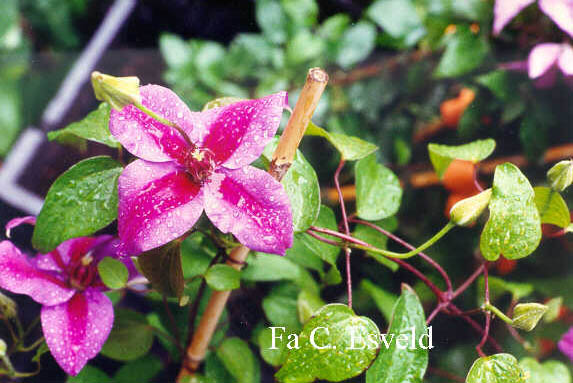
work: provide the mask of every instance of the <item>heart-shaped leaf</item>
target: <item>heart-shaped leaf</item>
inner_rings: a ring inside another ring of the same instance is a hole
[[[116,259],[109,257],[104,257],[97,265],[98,272],[101,279],[104,284],[111,289],[119,289],[125,286],[128,280],[129,273],[124,263]]]
[[[403,285],[402,292],[394,307],[391,323],[388,332],[389,348],[384,343],[377,358],[366,374],[366,383],[420,383],[425,373],[428,363],[428,348],[431,344],[418,343],[423,340],[422,335],[428,333],[423,308],[418,297],[409,286]],[[405,337],[408,347],[402,348],[399,339]],[[413,335],[419,339],[412,339]],[[411,343],[416,347],[410,347]]]
[[[329,132],[315,125],[314,123],[310,122],[305,133],[311,136],[320,136],[326,138],[340,153],[343,160],[348,161],[358,160],[367,156],[378,149],[376,145],[353,136],[348,136],[341,133]]]
[[[553,189],[546,187],[540,186],[534,188],[535,196],[535,203],[539,212],[541,223],[553,224],[562,228],[566,228],[571,223],[571,219],[568,206],[560,194]]]
[[[77,163],[57,178],[48,191],[44,204],[37,220],[32,240],[34,247],[44,253],[48,253],[65,240],[73,238],[91,235],[109,224],[117,218],[117,206],[118,202],[117,181],[123,168],[118,162],[107,156],[100,156],[87,159]]]
[[[355,164],[356,191],[356,199],[357,213],[360,218],[371,221],[386,218],[395,214],[400,206],[402,195],[402,190],[397,176],[389,169],[377,162],[375,155],[371,155],[362,159]]]
[[[454,159],[469,161],[473,163],[479,162],[486,158],[494,151],[496,144],[493,139],[486,139],[482,140],[478,140],[467,144],[456,146],[451,146],[432,143],[428,144],[428,149],[431,162],[437,174],[441,178],[450,164]]]
[[[146,317],[142,314],[134,311],[122,309],[116,309],[113,327],[109,336],[101,351],[103,355],[115,360],[124,361],[131,361],[139,358],[146,354],[150,349],[152,345],[154,337],[153,329],[147,322]]]
[[[116,149],[121,145],[111,134],[109,130],[109,119],[111,107],[106,103],[101,103],[97,110],[90,112],[84,119],[73,123],[59,130],[48,132],[48,139],[51,141],[55,140],[62,143],[66,143],[75,138],[83,139],[100,143]]]
[[[433,75],[438,78],[457,77],[472,71],[479,66],[489,53],[489,45],[486,39],[482,36],[474,34],[469,28],[462,25],[458,25],[454,34],[445,36],[445,44],[446,48]]]
[[[290,199],[293,218],[293,227],[295,232],[305,232],[310,226],[314,224],[319,214],[321,201],[320,198],[320,187],[316,173],[313,168],[300,151],[297,149],[293,162],[281,181]],[[269,145],[267,145],[263,154],[270,161],[274,151],[278,143],[278,139],[274,139]]]
[[[297,383],[312,382],[317,379],[337,382],[357,376],[365,370],[376,356],[377,348],[366,343],[368,337],[379,339],[379,329],[369,318],[356,316],[353,310],[342,304],[330,304],[325,306],[320,310],[307,322],[298,338],[299,349],[294,348],[290,351],[285,363],[275,376],[280,382],[289,383]]]
[[[506,259],[517,259],[525,257],[532,253],[537,247],[541,239],[541,223],[539,215],[534,199],[534,191],[527,179],[516,166],[510,163],[506,163],[498,166],[495,171],[491,199],[489,204],[490,216],[481,235],[480,246],[483,257],[490,261],[496,261],[502,253]]]
[[[472,366],[466,378],[466,383],[524,383],[528,382],[527,376],[525,372],[518,364],[516,358],[509,354],[497,354],[490,356],[477,359]]]

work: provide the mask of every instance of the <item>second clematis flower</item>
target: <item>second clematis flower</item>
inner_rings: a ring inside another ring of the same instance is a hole
[[[568,330],[567,334],[566,332],[558,343],[558,347],[560,351],[564,354],[573,362],[573,327],[572,327]]]
[[[99,353],[112,328],[114,317],[113,305],[109,298],[102,292],[106,289],[98,276],[97,263],[106,256],[117,258],[118,240],[107,234],[95,237],[86,237],[71,239],[63,243],[50,253],[29,258],[9,241],[0,241],[0,287],[16,294],[25,294],[42,305],[41,314],[41,325],[48,348],[55,359],[65,372],[71,375],[77,375],[87,362]],[[9,230],[20,223],[33,223],[33,219],[15,219],[6,226]],[[129,258],[124,261],[130,273],[130,279],[137,275],[134,265]]]
[[[573,1],[569,0],[539,0],[538,4],[540,9],[550,18],[564,31],[573,38]],[[525,8],[534,3],[536,0],[496,0],[494,8],[494,18],[493,31],[495,35],[499,34],[506,25]]]
[[[157,84],[140,87],[141,105],[178,127],[169,126],[151,117],[133,105],[124,106],[121,111],[113,110],[110,116],[110,131],[128,151],[139,158],[126,167],[118,180],[119,198],[118,231],[126,254],[133,255],[158,247],[181,236],[191,229],[204,211],[213,224],[224,233],[230,232],[243,244],[253,250],[283,255],[292,244],[293,236],[292,215],[288,196],[280,183],[264,171],[248,165],[259,157],[278,129],[287,97],[286,92],[277,93],[260,99],[240,101],[229,105],[192,113],[174,92]]]

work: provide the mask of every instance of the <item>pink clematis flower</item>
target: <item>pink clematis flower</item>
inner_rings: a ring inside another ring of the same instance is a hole
[[[549,17],[564,31],[568,34],[573,37],[573,0],[539,0],[539,8]],[[535,2],[535,0],[496,0],[494,8],[494,18],[493,31],[495,35],[499,34],[504,27],[518,14],[525,8]]]
[[[77,375],[87,362],[98,354],[111,331],[114,319],[113,304],[102,291],[106,289],[97,274],[97,263],[106,256],[117,257],[118,240],[108,235],[93,237],[85,237],[73,239],[64,242],[49,254],[40,254],[30,259],[9,241],[0,241],[0,287],[17,294],[26,294],[42,305],[41,314],[42,329],[47,345],[55,359],[65,372],[71,375]],[[125,260],[131,278],[137,274],[131,260]]]
[[[556,80],[559,71],[562,73],[566,81],[571,84],[573,80],[573,48],[569,44],[543,43],[534,47],[530,53],[527,61],[506,63],[501,65],[501,68],[513,70],[527,71],[530,79],[535,80],[535,85],[540,88],[545,88],[553,86]]]
[[[286,93],[282,92],[255,100],[247,100],[200,112],[193,112],[169,89],[156,85],[148,85],[140,88],[143,105],[164,118],[177,124],[183,132],[152,119],[131,104],[120,111],[112,111],[110,117],[110,131],[129,152],[140,158],[127,166],[119,178],[119,200],[118,231],[126,254],[137,254],[162,245],[181,236],[192,228],[204,210],[215,226],[223,232],[231,232],[243,244],[256,251],[282,254],[291,246],[293,237],[292,216],[288,197],[282,185],[265,172],[249,165],[258,157],[277,131],[286,101]]]
[[[568,330],[567,334],[566,332],[558,343],[558,347],[560,351],[564,354],[573,362],[573,327],[572,327]]]

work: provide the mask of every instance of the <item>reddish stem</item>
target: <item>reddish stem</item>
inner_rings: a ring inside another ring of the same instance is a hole
[[[460,295],[474,282],[477,277],[483,273],[484,265],[483,263],[459,288],[454,291],[452,298],[453,299],[457,298]]]
[[[342,220],[343,225],[345,234],[349,236],[350,233],[344,200],[340,185],[339,178],[342,169],[345,163],[344,159],[341,159],[337,169],[334,174],[334,181],[335,187],[337,191],[339,202],[341,210]],[[346,271],[347,290],[348,300],[348,306],[352,309],[352,291],[351,268],[351,264],[350,260],[351,250],[347,245],[344,249],[345,253]]]
[[[414,251],[415,247],[399,237],[388,231],[370,222],[365,221],[351,218],[349,221],[365,225],[374,229],[391,239],[409,249]],[[453,289],[451,281],[448,275],[442,267],[437,262],[427,255],[421,251],[418,255],[427,262],[439,272],[443,278],[446,284],[448,292],[452,292]]]
[[[306,233],[311,236],[318,240],[331,245],[338,247],[340,244],[340,242],[333,240],[328,239],[314,232],[309,230]]]

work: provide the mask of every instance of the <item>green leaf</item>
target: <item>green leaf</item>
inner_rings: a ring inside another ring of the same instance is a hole
[[[341,39],[345,31],[351,23],[351,20],[349,16],[341,13],[332,16],[323,21],[317,32],[319,36],[331,42],[335,42]]]
[[[262,304],[263,310],[270,323],[274,326],[283,326],[297,332],[301,330],[301,325],[298,312],[298,289],[293,284],[284,284],[276,287],[263,299]]]
[[[290,40],[288,42],[286,49],[286,57],[288,62],[294,65],[297,65],[317,58],[323,53],[325,46],[323,40],[308,30],[302,29]]]
[[[400,41],[399,46],[410,47],[414,45],[425,35],[426,31],[418,14],[414,2],[407,0],[377,0],[366,11],[367,16],[379,25],[389,35],[394,39]]]
[[[518,364],[517,360],[511,354],[496,354],[491,356],[477,359],[472,366],[466,378],[466,383],[527,383],[528,381],[526,373]]]
[[[149,355],[142,358],[135,360],[124,365],[115,373],[113,381],[115,383],[131,383],[135,382],[140,383],[148,383],[152,381],[153,377],[159,373],[163,369],[163,365],[160,359],[153,355]]]
[[[271,41],[276,44],[284,43],[287,39],[287,30],[288,20],[283,8],[277,0],[261,0],[256,2],[256,19],[259,26],[267,38]]]
[[[525,372],[529,374],[529,382],[534,383],[571,383],[571,375],[566,365],[558,361],[552,360],[547,361],[542,364],[540,364],[537,360],[527,357],[520,360],[519,365]]]
[[[547,177],[553,189],[560,192],[564,191],[565,189],[573,183],[573,160],[564,160],[554,165],[547,173]]]
[[[402,193],[398,177],[389,169],[378,163],[374,154],[362,159],[355,164],[356,191],[356,201],[357,213],[360,218],[371,221],[379,220],[396,214],[401,203]]]
[[[220,291],[224,291],[236,289],[240,287],[240,272],[232,267],[224,264],[218,264],[209,268],[205,276],[205,279],[207,283],[212,289]]]
[[[109,224],[116,219],[118,206],[117,181],[123,167],[110,157],[102,156],[94,157],[82,161],[73,166],[56,179],[48,191],[44,204],[37,220],[32,240],[34,247],[44,253],[48,253],[65,240],[73,238],[91,235]]]
[[[116,309],[113,327],[109,336],[101,351],[103,355],[112,359],[122,361],[129,361],[137,359],[147,354],[152,345],[154,337],[152,327],[148,324],[144,315],[134,311],[123,309]]]
[[[488,157],[494,151],[496,144],[493,139],[485,139],[483,140],[478,140],[467,144],[456,146],[452,146],[430,143],[428,146],[429,155],[434,169],[440,178],[442,178],[451,162],[456,159],[460,160],[471,161],[473,164],[479,162]]]
[[[547,187],[538,186],[534,188],[535,198],[535,204],[540,215],[541,223],[552,224],[565,229],[571,222],[569,210],[566,203],[560,194],[556,191]]]
[[[489,206],[490,216],[481,234],[480,247],[483,257],[490,261],[496,261],[502,253],[506,259],[517,259],[525,257],[532,253],[537,247],[541,239],[541,221],[534,200],[534,191],[527,179],[516,166],[510,163],[506,163],[496,167],[493,184],[492,195]]]
[[[509,78],[507,71],[501,70],[496,70],[476,77],[475,81],[479,84],[485,87],[491,91],[496,97],[505,102],[509,102],[515,95],[516,90]]]
[[[377,352],[377,345],[366,345],[366,339],[379,337],[379,331],[375,323],[365,317],[356,316],[352,310],[345,305],[339,304],[330,304],[325,306],[311,319],[307,322],[298,338],[298,343],[300,347],[291,349],[285,363],[275,376],[278,381],[286,383],[297,383],[312,382],[316,379],[338,382],[358,375],[364,371],[375,357]],[[325,349],[318,349],[310,343],[312,334],[314,334],[314,344]]]
[[[429,336],[425,337],[429,342],[420,344],[423,334],[428,334],[424,312],[419,299],[415,293],[409,286],[403,285],[401,294],[394,306],[391,323],[387,334],[394,334],[395,339],[388,347],[382,345],[380,352],[374,363],[368,370],[366,374],[366,383],[417,383],[421,382],[428,364],[428,350],[424,347],[432,347]],[[399,347],[398,337],[408,339],[407,348]],[[412,339],[412,328],[415,335],[418,339]],[[412,349],[411,344],[415,342],[419,342]]]
[[[266,326],[258,335],[257,339],[259,346],[261,356],[265,362],[275,367],[281,366],[285,361],[288,354],[287,346],[287,340],[285,334],[280,338],[275,340],[274,349],[273,344],[272,330]],[[276,329],[276,337],[281,334],[281,330]]]
[[[551,299],[547,302],[546,303],[546,307],[547,305],[548,309],[543,319],[545,323],[551,323],[557,320],[559,317],[563,303],[563,297],[559,296]]]
[[[523,303],[515,306],[513,313],[512,326],[526,331],[532,331],[548,310],[547,306],[537,303]]]
[[[189,45],[177,35],[164,33],[159,37],[159,48],[162,56],[169,68],[179,68],[183,67],[191,62],[191,53]]]
[[[487,40],[481,36],[473,34],[468,27],[458,25],[457,30],[454,34],[446,36],[445,41],[446,49],[433,75],[438,78],[457,77],[468,73],[479,67],[489,53],[489,46]]]
[[[218,357],[227,370],[238,383],[260,383],[260,367],[258,361],[245,341],[235,337],[225,339],[216,352],[217,357]]]
[[[20,91],[21,87],[18,81],[0,79],[0,89],[3,89],[0,93],[0,130],[2,133],[0,136],[0,157],[4,157],[8,153],[22,126],[21,109],[21,96]]]
[[[306,131],[306,134],[312,136],[320,136],[326,138],[340,153],[343,160],[348,161],[358,160],[367,156],[377,150],[378,146],[353,136],[349,136],[339,133],[329,132],[315,125],[314,123],[310,122]]]
[[[250,254],[247,260],[248,267],[243,270],[241,274],[241,278],[246,281],[260,282],[261,281],[296,280],[300,277],[301,267],[292,262],[286,257],[281,257],[276,255],[263,253],[257,253],[255,254]]]
[[[392,319],[393,308],[395,305],[398,298],[397,296],[381,288],[370,281],[364,278],[361,282],[360,286],[370,295],[377,307],[383,315],[387,322],[390,323]]]
[[[321,201],[320,196],[320,187],[316,173],[314,169],[299,150],[297,150],[293,161],[287,172],[282,179],[281,182],[287,193],[291,205],[293,220],[293,227],[295,232],[305,232],[310,226],[314,224],[319,214]],[[270,161],[278,143],[278,138],[275,138],[272,142],[267,145],[264,151],[263,155]]]
[[[113,289],[119,289],[124,287],[128,281],[129,273],[124,263],[114,258],[110,257],[104,257],[97,265],[98,272],[100,277],[102,281],[108,288]]]
[[[375,46],[376,30],[375,26],[369,22],[361,21],[346,30],[338,44],[338,50],[336,58],[336,63],[344,69],[348,69],[367,58],[373,50]]]
[[[386,249],[387,237],[376,230],[370,227],[363,225],[357,225],[353,233],[353,236],[358,239],[362,240],[378,248]],[[384,257],[379,258],[381,264],[387,267],[392,271],[396,271],[400,268],[398,264]],[[380,222],[375,222],[373,223],[379,225]],[[367,253],[371,253],[368,250]]]
[[[326,304],[321,298],[320,296],[313,291],[304,289],[299,293],[297,300],[297,308],[299,320],[302,324],[306,323],[313,315],[317,311]]]
[[[77,376],[68,376],[66,383],[111,383],[112,379],[104,372],[98,368],[90,365],[86,365],[80,372]]]
[[[180,299],[183,294],[185,284],[183,274],[181,258],[181,247],[179,241],[174,241],[160,247],[145,252],[138,256],[136,260],[141,272],[151,283],[153,288],[162,295],[169,296],[174,296]]]
[[[280,2],[285,13],[294,25],[292,29],[297,29],[301,27],[310,27],[317,23],[318,10],[318,5],[315,0],[281,0]]]
[[[119,148],[120,144],[111,134],[109,130],[109,118],[111,108],[108,103],[103,102],[99,105],[98,109],[89,113],[85,118],[77,122],[71,124],[62,129],[50,132],[47,135],[50,141],[57,141],[63,143],[68,142],[72,138],[77,138],[84,139],[100,143],[113,148]]]
[[[294,238],[293,247],[287,250],[287,259],[290,259],[299,263],[298,258],[311,257],[317,257],[321,259],[325,262],[331,265],[335,265],[340,252],[340,248],[325,243],[316,239],[305,233],[297,233]],[[327,206],[322,205],[320,209],[319,215],[315,223],[316,226],[335,230],[337,229],[337,222],[333,210]]]

